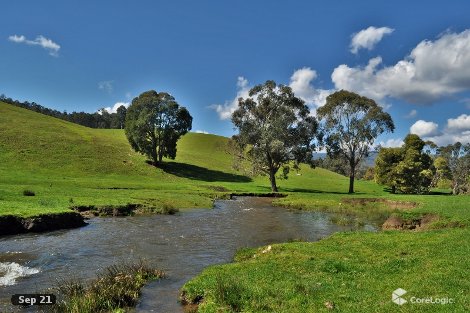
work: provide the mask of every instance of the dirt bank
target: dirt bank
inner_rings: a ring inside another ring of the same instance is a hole
[[[26,218],[12,215],[0,216],[0,236],[18,234],[32,232],[43,232],[62,229],[77,228],[86,225],[83,217],[78,212],[64,212],[66,213],[50,214],[44,214]]]

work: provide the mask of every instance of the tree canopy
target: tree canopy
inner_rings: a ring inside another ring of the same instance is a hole
[[[239,152],[238,156],[245,157],[250,161],[254,173],[268,174],[273,192],[277,192],[276,175],[279,169],[283,168],[282,175],[286,178],[291,166],[298,169],[298,162],[313,164],[313,154],[315,147],[313,140],[317,133],[318,124],[315,118],[311,116],[308,106],[300,99],[295,97],[290,87],[275,83],[274,81],[268,81],[254,87],[249,91],[249,97],[239,99],[238,108],[232,115],[232,121],[240,133],[233,137]]]
[[[176,148],[177,140],[191,129],[192,125],[192,118],[186,107],[181,107],[171,95],[165,92],[158,92],[151,90],[141,94],[133,100],[127,111],[125,122],[125,133],[133,149],[136,151],[146,155],[156,164],[160,163],[164,157],[174,159],[176,156]]]
[[[397,190],[403,193],[413,193],[420,194],[427,193],[431,186],[435,172],[431,156],[423,151],[426,143],[414,134],[408,134],[404,140],[404,145],[399,148],[381,148],[376,160],[375,173],[376,182],[387,186],[391,188],[392,193],[395,193]]]
[[[328,96],[325,105],[321,107],[317,110],[317,115],[319,119],[323,120],[322,129],[324,133],[323,142],[325,144],[328,155],[336,158],[340,158],[348,164],[350,181],[349,188],[349,193],[354,193],[354,180],[358,164],[368,155],[370,148],[373,144],[375,139],[381,134],[385,132],[393,132],[395,127],[391,116],[387,113],[373,100],[345,90],[340,90]]]

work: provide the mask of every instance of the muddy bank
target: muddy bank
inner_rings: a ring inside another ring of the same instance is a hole
[[[32,232],[42,232],[80,227],[86,225],[83,217],[76,212],[64,212],[66,213],[48,214],[44,214],[32,217],[25,218],[11,215],[4,216],[0,216],[0,236],[7,235],[11,235]]]
[[[382,230],[422,230],[427,229],[435,222],[439,220],[439,216],[434,214],[427,214],[422,216],[410,218],[405,218],[398,216],[392,215],[386,220],[382,226]]]

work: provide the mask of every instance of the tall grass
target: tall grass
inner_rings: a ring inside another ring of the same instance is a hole
[[[160,270],[153,268],[141,261],[136,264],[113,265],[105,269],[103,273],[99,274],[97,279],[88,284],[78,280],[70,280],[59,283],[59,286],[55,288],[58,295],[58,303],[50,308],[51,312],[64,313],[84,313],[107,312],[120,312],[119,310],[128,307],[135,306],[140,296],[141,289],[148,281],[162,278],[165,274]]]

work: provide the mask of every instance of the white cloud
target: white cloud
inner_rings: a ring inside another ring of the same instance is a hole
[[[366,29],[364,29],[352,35],[350,47],[351,47],[350,51],[355,54],[358,54],[359,49],[364,48],[370,50],[372,50],[378,42],[382,39],[384,35],[392,33],[394,29],[387,27],[382,27],[378,28],[371,26]]]
[[[15,34],[16,35],[9,36],[8,39],[9,40],[16,43],[24,43],[28,45],[36,45],[41,47],[49,51],[49,54],[56,57],[58,56],[58,52],[61,48],[60,45],[45,37],[41,35],[37,36],[36,39],[32,40],[28,40],[25,36],[21,35],[19,36]]]
[[[10,35],[8,39],[13,42],[17,43],[21,43],[26,42],[26,40],[25,36],[21,35],[22,36],[13,35],[11,37]]]
[[[241,76],[237,80],[237,94],[235,98],[229,101],[226,101],[223,105],[219,104],[214,104],[209,107],[213,109],[218,113],[220,119],[225,120],[230,119],[232,114],[238,107],[238,98],[248,98],[250,89],[249,84],[247,79]]]
[[[195,130],[195,133],[205,134],[209,134],[209,132],[202,130]]]
[[[98,89],[106,91],[108,93],[112,93],[113,89],[113,85],[114,81],[110,80],[111,81],[102,81],[98,82]]]
[[[416,117],[417,113],[417,110],[413,109],[404,117],[408,119]]]
[[[291,77],[289,85],[296,96],[300,98],[305,101],[307,105],[311,106],[313,110],[325,104],[327,96],[334,92],[334,90],[315,89],[312,83],[317,77],[316,71],[308,67],[303,67],[303,68],[296,70]]]
[[[470,143],[470,115],[463,114],[455,118],[448,118],[446,127],[441,131],[437,131],[437,124],[433,122],[418,121],[411,127],[410,132],[418,135],[424,139],[432,141],[439,146],[442,146],[458,142],[465,143]],[[419,123],[417,122],[422,122],[416,127],[419,131],[413,131],[413,127]]]
[[[389,148],[390,147],[401,147],[404,143],[402,139],[396,139],[390,138],[392,139],[388,139],[384,142],[385,141],[380,141],[380,146]]]
[[[450,118],[447,122],[447,129],[450,131],[454,132],[469,131],[470,129],[470,115],[464,114],[463,114],[458,117],[454,119]]]
[[[445,132],[438,136],[436,136],[426,137],[425,139],[433,142],[437,145],[439,146],[443,146],[454,143],[459,142],[464,143],[462,144],[470,143],[470,130],[458,133],[449,133]]]
[[[130,103],[128,102],[116,102],[113,107],[107,107],[103,109],[109,113],[116,113],[118,108],[121,106],[129,107]]]
[[[470,30],[466,30],[460,33],[446,33],[434,41],[425,40],[421,42],[402,60],[392,66],[379,68],[382,62],[382,57],[372,58],[365,67],[350,67],[344,64],[335,68],[331,76],[336,88],[354,91],[366,96],[371,97],[378,101],[387,97],[402,99],[411,103],[419,103],[423,104],[435,102],[445,97],[470,89]]]
[[[424,137],[435,136],[439,134],[438,128],[438,124],[433,122],[429,122],[422,120],[417,120],[410,128],[410,133],[415,134],[421,137]]]

